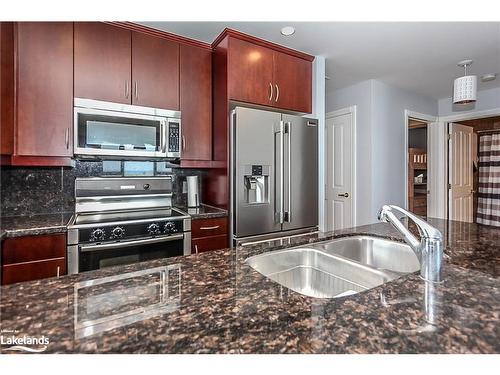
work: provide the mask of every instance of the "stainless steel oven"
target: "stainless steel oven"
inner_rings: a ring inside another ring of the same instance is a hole
[[[177,111],[107,102],[87,99],[75,98],[74,103],[74,151],[75,155],[86,158],[139,159],[152,159],[165,158],[176,159],[181,157],[181,113]]]
[[[184,244],[191,244],[184,233],[158,237],[118,242],[114,242],[98,244],[77,245],[76,251],[78,251],[78,272],[82,272],[100,269],[107,267],[118,265],[129,264],[150,260],[178,256],[182,256],[187,249],[184,249]]]
[[[111,266],[127,264],[155,259],[186,255],[191,254],[191,217],[172,206],[172,176],[158,176],[156,177],[138,177],[76,178],[75,183],[75,214],[68,226],[67,242],[68,264],[68,274],[100,269]]]

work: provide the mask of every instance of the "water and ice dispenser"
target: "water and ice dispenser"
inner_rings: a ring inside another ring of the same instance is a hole
[[[244,171],[245,201],[248,204],[258,204],[269,203],[269,184],[270,166],[262,165],[243,165]]]

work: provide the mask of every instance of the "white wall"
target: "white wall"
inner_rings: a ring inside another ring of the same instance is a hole
[[[473,112],[498,108],[500,107],[500,87],[486,90],[478,91],[477,96],[477,102],[467,105],[453,105],[452,101],[452,97],[445,98],[439,99],[438,104],[438,112],[439,116],[446,116],[451,115],[473,113]]]
[[[438,104],[436,100],[412,93],[386,84],[377,80],[367,80],[346,88],[327,93],[326,100],[326,111],[329,112],[357,104],[357,189],[355,193],[357,198],[357,223],[360,225],[377,221],[377,213],[382,204],[395,204],[405,206],[405,172],[406,152],[404,144],[406,127],[405,120],[405,109],[430,115],[436,116],[438,111]]]
[[[405,138],[407,130],[405,122],[405,109],[429,115],[437,116],[437,100],[415,94],[386,84],[381,81],[373,80],[372,121],[372,214],[376,214],[383,204],[393,204],[405,207],[405,183],[406,179],[405,170],[406,159]]]
[[[356,123],[357,129],[356,136],[357,140],[356,171],[356,190],[354,193],[356,196],[356,222],[358,226],[372,222],[369,209],[366,208],[371,206],[371,124],[372,118],[371,114],[372,108],[371,102],[372,98],[372,80],[368,80],[333,92],[327,92],[326,97],[326,112],[330,112],[357,104]]]

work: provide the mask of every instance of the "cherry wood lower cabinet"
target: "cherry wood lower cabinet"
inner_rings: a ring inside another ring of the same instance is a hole
[[[228,247],[228,217],[223,218],[203,219],[196,219],[192,221],[192,254],[226,248]]]
[[[9,238],[2,241],[2,285],[63,275],[67,273],[66,246],[66,234],[50,234],[48,235],[39,235]]]

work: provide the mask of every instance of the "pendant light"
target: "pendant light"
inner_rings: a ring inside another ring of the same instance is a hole
[[[453,103],[462,105],[476,102],[477,90],[477,76],[473,75],[467,75],[467,67],[471,65],[473,61],[471,60],[462,60],[457,65],[464,68],[464,76],[457,78],[454,82]]]

